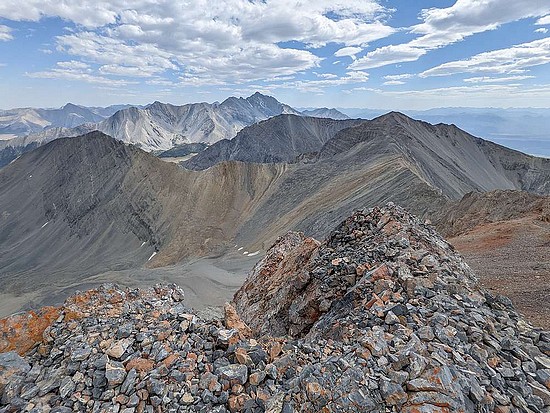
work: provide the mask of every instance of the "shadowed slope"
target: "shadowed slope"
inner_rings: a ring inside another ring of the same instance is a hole
[[[184,168],[195,170],[203,170],[223,161],[234,160],[258,163],[281,163],[295,162],[300,155],[311,155],[315,156],[322,146],[338,132],[343,129],[359,124],[362,120],[351,120],[339,121],[328,119],[308,117],[302,117],[294,115],[281,115],[246,128],[239,132],[236,137],[230,140],[219,141],[196,156],[183,163]]]

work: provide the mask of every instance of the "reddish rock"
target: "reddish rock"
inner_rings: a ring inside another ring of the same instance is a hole
[[[269,250],[264,258],[254,267],[247,280],[234,297],[235,308],[242,319],[255,333],[274,335],[286,335],[291,321],[289,317],[289,308],[293,300],[299,297],[303,299],[303,305],[301,306],[304,310],[299,317],[306,320],[299,325],[305,326],[310,325],[319,318],[318,304],[309,306],[319,297],[303,295],[303,289],[312,281],[307,269],[307,265],[319,247],[320,243],[312,238],[307,238],[301,233],[290,232],[279,238]],[[292,320],[292,323],[298,325],[297,320]]]
[[[45,307],[37,311],[30,311],[24,314],[14,315],[0,320],[0,353],[14,350],[22,356],[31,349],[38,343],[42,342],[44,331],[61,315],[61,307]]]
[[[174,354],[170,354],[166,359],[164,359],[162,363],[167,367],[169,367],[179,359],[179,355]]]
[[[155,366],[154,361],[147,359],[141,358],[137,358],[135,359],[130,359],[125,366],[126,370],[129,371],[132,369],[134,369],[139,372],[143,372],[146,373],[152,370]]]
[[[226,303],[224,306],[224,314],[225,324],[227,328],[237,330],[241,339],[251,338],[252,332],[250,328],[244,323],[238,314],[235,308],[232,304]]]

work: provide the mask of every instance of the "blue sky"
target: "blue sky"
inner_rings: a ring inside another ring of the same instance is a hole
[[[57,107],[69,102],[91,106],[103,106],[120,103],[144,104],[157,100],[176,104],[222,100],[228,96],[247,96],[259,90],[293,106],[363,107],[402,110],[454,106],[485,107],[550,107],[550,0],[394,0],[301,1],[297,0],[94,0],[1,0],[0,8],[0,108],[25,107]]]

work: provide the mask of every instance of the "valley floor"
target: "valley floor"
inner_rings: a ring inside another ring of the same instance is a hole
[[[147,287],[159,283],[174,283],[182,287],[185,292],[185,304],[193,308],[202,316],[207,318],[220,315],[223,304],[231,299],[236,291],[243,283],[248,273],[257,261],[259,257],[244,257],[233,253],[222,257],[214,258],[204,258],[172,266],[152,269],[145,268],[106,272],[90,277],[78,283],[63,286],[53,285],[47,289],[43,289],[38,293],[27,293],[17,296],[9,294],[0,294],[0,318],[25,309],[39,308],[45,305],[58,305],[77,290],[87,290],[98,286],[104,283],[115,283],[121,286],[130,287]]]
[[[492,291],[509,297],[519,311],[535,326],[550,329],[550,259],[547,252],[550,248],[550,223],[541,221],[532,216],[519,219],[479,225],[472,230],[450,239],[451,244],[461,253],[477,275],[481,283]],[[203,316],[208,317],[220,315],[223,304],[232,299],[233,295],[244,282],[249,272],[261,256],[245,257],[236,251],[220,257],[198,259],[176,265],[153,269],[145,268],[104,272],[71,285],[53,285],[45,291],[26,293],[22,295],[0,294],[0,318],[25,309],[61,304],[66,298],[77,290],[86,290],[107,282],[114,282],[122,286],[133,287],[146,287],[159,283],[176,283],[184,289],[186,303]]]

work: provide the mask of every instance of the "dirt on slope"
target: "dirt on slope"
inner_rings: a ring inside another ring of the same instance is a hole
[[[449,204],[443,212],[443,216],[436,217],[436,226],[444,233],[450,236],[449,240],[464,257],[486,287],[510,298],[519,311],[534,324],[547,329],[550,328],[550,197],[537,196],[520,191],[495,191],[487,193],[469,193],[459,202]]]

